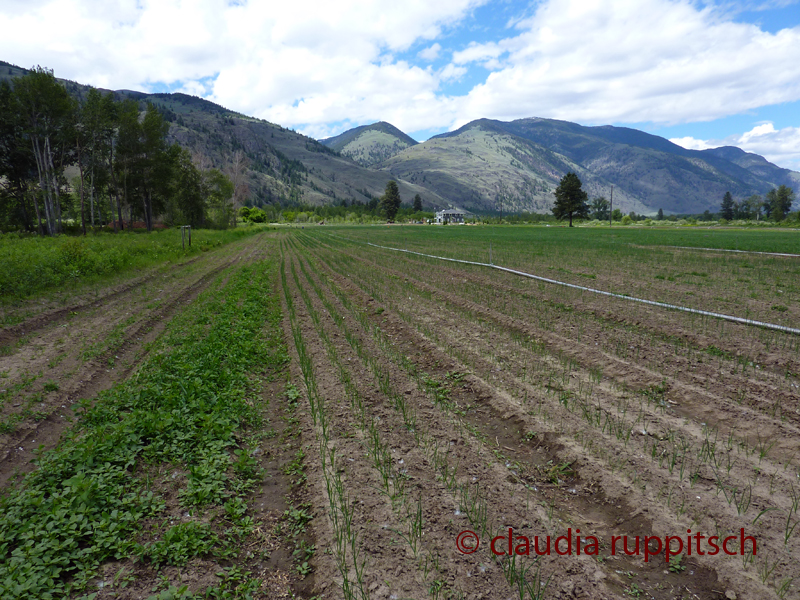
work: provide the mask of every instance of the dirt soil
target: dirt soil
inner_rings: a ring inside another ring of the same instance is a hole
[[[32,460],[38,451],[54,447],[73,420],[73,409],[93,400],[98,393],[133,375],[171,319],[218,278],[224,283],[231,268],[263,257],[265,252],[275,252],[275,244],[262,235],[237,242],[178,265],[162,266],[123,281],[71,295],[65,306],[64,297],[38,301],[22,308],[33,315],[17,325],[0,330],[0,346],[6,349],[0,357],[0,415],[3,432],[0,436],[0,486],[14,486],[20,476],[36,467]],[[301,577],[292,554],[297,541],[314,542],[313,529],[296,539],[286,536],[286,512],[290,507],[306,505],[305,490],[283,472],[286,464],[291,462],[302,445],[297,424],[288,415],[285,373],[269,373],[261,397],[266,425],[257,454],[264,474],[263,483],[249,495],[248,504],[256,527],[239,558],[229,562],[195,558],[182,568],[168,567],[158,570],[132,558],[103,564],[95,582],[97,598],[133,599],[146,598],[171,585],[202,593],[208,586],[219,585],[221,569],[235,565],[263,580],[257,598],[307,598],[315,581],[314,573]],[[182,519],[185,513],[174,490],[185,476],[169,465],[159,465],[150,473],[156,491],[161,493],[167,506],[158,523],[144,524],[143,535],[166,519]]]
[[[526,565],[549,581],[545,598],[796,598],[800,541],[791,528],[797,520],[800,399],[798,355],[791,339],[749,328],[578,293],[466,266],[443,264],[432,270],[429,261],[302,235],[283,244],[286,286],[320,397],[325,399],[331,425],[324,437],[310,419],[306,427],[338,454],[359,524],[358,543],[369,558],[361,576],[351,556],[346,571],[331,556],[318,558],[319,592],[330,593],[348,575],[374,598],[519,598],[507,575],[508,559],[494,560],[485,535],[476,554],[461,554],[455,548],[458,532],[475,527],[465,515],[465,506],[482,506],[492,535],[512,527],[515,536],[557,536],[578,530],[601,541],[598,556],[547,556]],[[613,536],[681,536],[728,537],[735,533],[738,552],[741,532],[756,539],[756,555],[743,551],[734,556],[682,552],[669,564],[662,553],[649,559],[609,548]],[[395,462],[391,483],[386,484],[375,455],[382,444]],[[321,480],[314,501],[326,507],[329,496]],[[420,513],[425,531],[416,544],[411,533]],[[320,545],[334,545],[335,531],[319,531]],[[398,478],[406,480],[404,494],[396,493]],[[323,463],[310,467],[322,474]]]
[[[72,409],[134,373],[171,318],[232,265],[280,252],[284,336],[292,359],[286,369],[265,382],[262,398],[267,424],[259,458],[267,476],[249,500],[257,527],[238,564],[264,579],[259,598],[480,599],[748,599],[800,597],[800,481],[800,353],[792,336],[587,294],[476,267],[443,263],[352,244],[302,231],[284,232],[267,243],[244,240],[181,264],[152,271],[67,301],[39,303],[24,322],[0,331],[0,486],[14,485],[16,475],[30,471],[36,447],[53,448],[71,421]],[[131,559],[105,565],[97,580],[98,598],[146,598],[169,582],[197,591],[218,583],[221,563],[197,558],[184,568],[155,571]],[[287,513],[297,508],[314,516],[301,540],[316,547],[309,574],[301,576],[295,555],[300,540],[287,537]],[[686,536],[733,538],[734,555],[687,552]],[[183,514],[169,487],[186,475],[163,466],[153,471],[173,521]],[[492,539],[511,530],[516,545],[530,539],[531,555],[512,558],[491,552]],[[560,536],[581,535],[583,550],[537,556],[534,549]],[[681,536],[685,546],[669,561],[653,545],[667,536]],[[640,550],[625,552],[622,537],[651,536],[649,561]],[[459,545],[463,532],[475,532],[480,544]],[[739,545],[745,535],[756,540],[756,555]],[[288,381],[301,392],[299,399],[287,396]]]

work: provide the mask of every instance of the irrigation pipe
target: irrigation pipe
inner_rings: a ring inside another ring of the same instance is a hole
[[[731,249],[712,248],[696,247],[666,246],[662,247],[677,249],[698,250],[708,251],[727,252],[751,254],[767,255],[771,256],[788,257],[800,257],[800,254],[779,253],[755,251],[750,251]]]
[[[598,294],[606,296],[663,308],[712,317],[733,322],[800,335],[800,329],[718,313],[705,311],[649,300],[637,298],[629,296],[563,282],[492,264],[438,256],[397,248],[378,245],[365,241],[367,245],[382,249],[400,252],[441,260],[464,264],[491,268],[543,282]]]

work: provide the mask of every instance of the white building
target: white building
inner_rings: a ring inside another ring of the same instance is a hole
[[[441,224],[445,222],[452,223],[464,223],[465,212],[458,209],[446,209],[435,213],[435,221],[437,224]]]

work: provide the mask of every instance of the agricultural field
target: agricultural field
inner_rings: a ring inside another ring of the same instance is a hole
[[[800,308],[800,245],[797,232],[516,227],[322,227],[262,231],[79,294],[6,307],[0,338],[0,486],[0,598],[218,598],[492,599],[585,598],[800,598]],[[632,301],[632,297],[762,322],[761,326]],[[535,275],[547,282],[496,269],[491,264]]]
[[[486,267],[428,258],[415,253],[500,265],[589,288],[788,326],[798,325],[800,258],[694,249],[698,247],[792,253],[800,249],[795,233],[565,229],[561,228],[376,227],[305,230],[281,241],[283,295],[297,365],[311,412],[314,451],[308,480],[332,525],[317,524],[317,547],[331,549],[335,569],[318,561],[318,588],[327,595],[354,598],[745,598],[796,597],[800,545],[798,460],[800,409],[800,336],[537,281]],[[508,529],[513,528],[515,556],[496,556],[490,544],[495,535],[507,555]],[[562,539],[562,555],[546,550],[546,539],[572,535],[571,555]],[[577,534],[597,544],[577,554]],[[669,535],[672,555],[654,554]],[[728,545],[714,555],[708,541]],[[629,536],[628,553],[614,536]],[[651,538],[645,563],[644,536]],[[538,535],[541,557],[532,549]]]

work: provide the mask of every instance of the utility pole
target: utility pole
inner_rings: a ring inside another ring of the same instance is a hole
[[[613,216],[612,217],[613,211],[613,184],[611,187],[610,203],[609,216],[609,225],[611,228],[612,224],[612,220]]]

